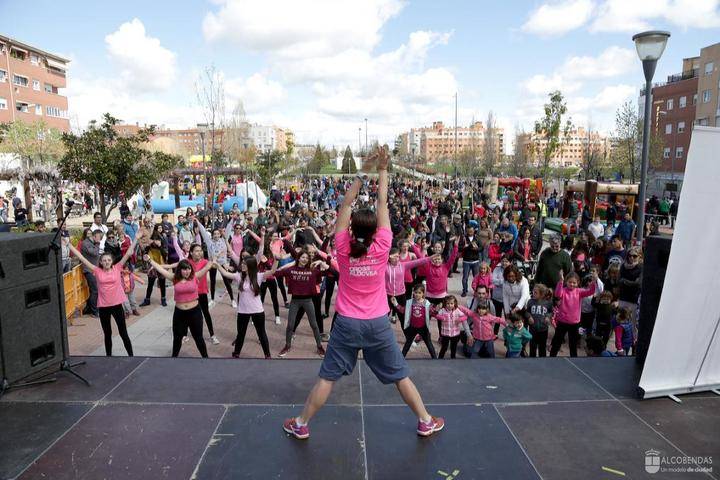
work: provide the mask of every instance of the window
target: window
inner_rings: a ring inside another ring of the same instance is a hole
[[[709,62],[705,64],[705,75],[710,75],[713,73],[714,67],[714,62]]]
[[[42,116],[42,106],[38,104],[36,104],[35,107],[35,114],[41,116]]]
[[[672,134],[672,125],[673,124],[669,123],[665,125],[665,134]]]
[[[66,118],[68,113],[64,110],[62,110],[57,107],[50,106],[46,106],[46,115],[48,116],[62,118]]]
[[[28,113],[29,108],[29,104],[25,102],[16,101],[16,110],[17,110],[24,113]]]
[[[697,124],[700,126],[708,126],[708,121],[707,117],[704,117],[697,120]]]
[[[35,54],[30,54],[30,58],[31,64],[35,65],[39,65],[39,60],[40,62],[39,56]]]
[[[708,90],[704,90],[702,93],[702,102],[705,103],[709,103],[711,98],[711,92],[708,88]]]
[[[679,99],[679,108],[685,108],[686,106],[687,97],[685,96],[681,96]]]
[[[667,159],[670,158],[671,150],[671,148],[669,147],[665,147],[663,153],[663,158]]]
[[[680,147],[676,147],[676,158],[681,158],[683,157],[684,149],[681,145]]]
[[[47,82],[44,86],[44,89],[46,93],[53,93],[53,87],[51,84],[47,84]]]
[[[677,129],[677,133],[683,133],[685,130],[685,122],[678,122]]]
[[[667,111],[668,110],[672,110],[674,107],[674,99],[667,99],[666,104]]]
[[[24,61],[26,57],[26,53],[23,51],[18,50],[14,48],[11,48],[10,56],[17,59],[22,60]]]
[[[7,72],[4,70],[0,70],[0,83],[3,83],[7,81]]]
[[[28,78],[26,77],[15,74],[13,74],[13,83],[16,85],[26,87],[28,86]]]
[[[37,80],[33,80],[33,90],[38,91],[40,91],[40,82]]]
[[[697,94],[693,94],[692,101],[692,105],[696,105],[697,103]]]
[[[1,97],[0,98],[0,109],[3,110],[7,110],[7,102],[5,98]]]

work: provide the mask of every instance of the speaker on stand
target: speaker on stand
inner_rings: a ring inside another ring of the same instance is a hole
[[[90,387],[90,382],[75,371],[73,368],[86,362],[70,363],[61,263],[61,249],[59,235],[70,212],[69,207],[55,234],[20,233],[3,234],[0,238],[0,295],[4,298],[3,307],[0,311],[0,397],[7,390],[57,381],[56,378],[45,378],[58,372],[54,371],[34,376],[56,365],[59,370],[68,372]]]
[[[672,235],[657,234],[648,236],[646,240],[643,267],[639,317],[638,322],[638,335],[636,352],[636,361],[640,364],[644,364],[651,340],[667,269],[672,241]]]

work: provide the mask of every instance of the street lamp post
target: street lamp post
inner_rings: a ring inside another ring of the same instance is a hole
[[[208,205],[208,184],[206,163],[205,148],[205,134],[208,127],[208,123],[198,123],[197,126],[201,139],[201,149],[203,165],[204,191],[204,206],[207,211]]]
[[[369,151],[368,150],[368,119],[366,118],[364,119],[365,123],[365,152]]]
[[[358,153],[361,157],[362,155],[361,134],[362,128],[362,127],[358,127]]]
[[[638,243],[642,245],[645,223],[645,211],[646,181],[649,159],[649,145],[652,85],[652,81],[658,61],[664,52],[670,33],[665,31],[648,31],[637,34],[632,37],[639,57],[642,62],[646,82],[645,89],[645,99],[643,125],[643,135],[641,173],[641,181],[639,189],[639,209],[637,230],[636,234]]]

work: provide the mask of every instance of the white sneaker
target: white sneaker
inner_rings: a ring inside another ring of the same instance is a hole
[[[210,300],[208,304],[208,308],[213,308],[215,304],[215,301],[214,300]]]
[[[210,338],[213,345],[219,345],[220,343],[216,336],[214,335]]]
[[[280,325],[281,324],[281,320],[279,316],[275,316],[275,323],[276,325]]]
[[[234,300],[232,300],[232,305],[233,309],[236,309],[237,307],[237,302]]]
[[[182,343],[185,343],[189,341],[189,337],[185,336],[184,336],[182,341],[184,342]]]

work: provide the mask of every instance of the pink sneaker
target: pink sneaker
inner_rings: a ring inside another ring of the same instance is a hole
[[[427,437],[432,435],[433,433],[438,432],[444,428],[445,423],[443,418],[439,417],[431,417],[431,421],[427,423],[421,422],[423,421],[418,421],[417,434],[420,436]]]
[[[285,432],[293,436],[298,439],[306,439],[310,437],[308,425],[301,426],[297,425],[295,417],[288,419],[284,422],[283,428]]]

